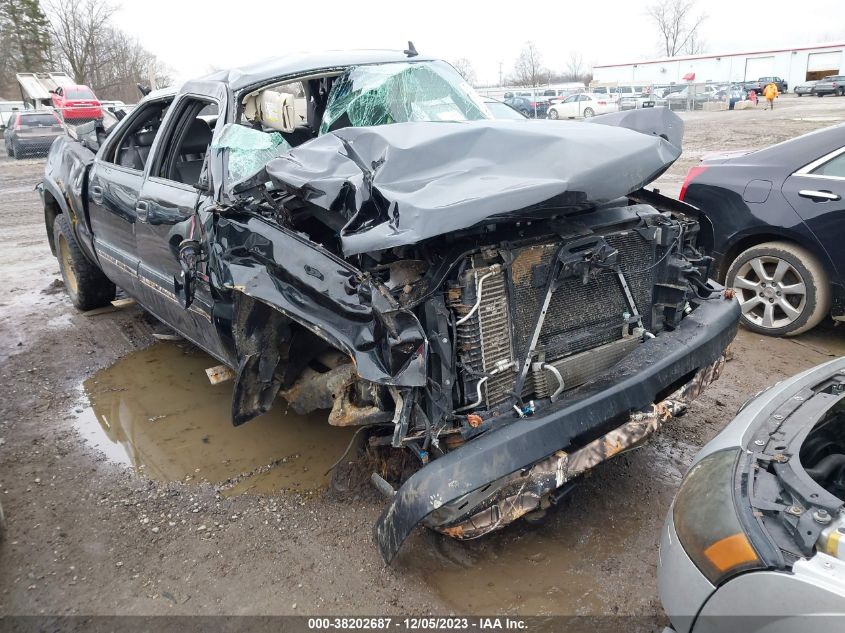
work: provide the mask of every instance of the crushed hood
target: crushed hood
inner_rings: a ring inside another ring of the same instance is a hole
[[[369,127],[344,128],[326,134],[268,162],[266,172],[272,182],[303,201],[342,215],[346,222],[339,234],[345,256],[411,244],[502,218],[539,217],[596,206],[631,193],[657,178],[680,156],[683,124],[679,117],[664,107],[615,113],[593,118],[590,122],[532,121],[413,122]]]

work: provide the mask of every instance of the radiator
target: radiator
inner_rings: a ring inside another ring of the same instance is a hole
[[[525,358],[559,241],[522,247],[512,251],[511,266],[494,268],[489,253],[486,260],[471,259],[451,295],[451,305],[458,319],[469,313],[477,301],[478,279],[495,270],[483,283],[480,302],[474,314],[457,328],[459,370],[466,406],[477,401],[478,383],[482,380],[480,409],[491,408],[506,401],[511,395],[519,366]],[[586,284],[579,278],[565,278],[553,295],[540,335],[535,358],[555,366],[564,376],[566,389],[573,388],[604,372],[633,349],[639,339],[629,335],[625,318],[631,310],[618,276],[609,269],[593,273]],[[619,263],[645,327],[649,327],[654,279],[655,244],[634,231],[623,231],[604,236],[607,243],[619,251]],[[557,388],[556,378],[548,370],[530,372],[522,392],[523,399],[547,397]],[[497,367],[511,362],[508,369],[494,372]]]

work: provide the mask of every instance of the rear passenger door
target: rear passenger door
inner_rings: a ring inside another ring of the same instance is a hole
[[[831,259],[840,276],[845,274],[845,193],[845,146],[822,157],[797,171],[785,180],[782,190],[784,196],[816,237]]]
[[[136,281],[139,258],[136,249],[135,232],[137,217],[136,207],[143,182],[147,157],[154,140],[160,129],[163,117],[172,100],[172,95],[162,99],[146,102],[134,111],[113,133],[97,156],[89,173],[88,194],[88,210],[95,251],[102,268],[109,278],[125,290],[134,295],[137,289]]]
[[[216,329],[212,324],[212,302],[208,285],[197,286],[191,304],[186,309],[179,247],[187,240],[202,241],[204,216],[199,209],[210,205],[211,196],[200,183],[213,134],[222,105],[212,98],[185,94],[174,105],[165,125],[164,131],[150,158],[146,178],[137,203],[136,248],[139,255],[138,280],[144,305],[160,319],[211,353],[221,356],[222,350]]]

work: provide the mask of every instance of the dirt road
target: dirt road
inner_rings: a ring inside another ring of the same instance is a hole
[[[741,331],[722,379],[682,418],[675,420],[650,445],[601,466],[541,525],[518,524],[489,538],[461,544],[419,529],[392,567],[385,567],[374,548],[371,528],[383,504],[355,469],[342,468],[332,487],[323,473],[342,453],[349,435],[326,426],[319,418],[299,418],[277,411],[243,429],[231,429],[226,421],[230,383],[211,388],[202,370],[216,363],[184,342],[154,342],[155,323],[134,305],[91,317],[75,312],[63,293],[57,266],[48,249],[35,185],[44,161],[2,159],[0,169],[0,375],[5,390],[0,408],[0,496],[9,524],[6,540],[0,546],[0,614],[400,614],[425,612],[551,614],[660,614],[655,575],[658,532],[677,486],[696,450],[728,422],[740,404],[761,388],[845,351],[843,332],[828,325],[795,340],[770,340]],[[688,167],[709,151],[762,146],[845,119],[845,99],[799,99],[785,96],[774,111],[689,113],[684,157],[658,183],[665,192],[676,193]]]

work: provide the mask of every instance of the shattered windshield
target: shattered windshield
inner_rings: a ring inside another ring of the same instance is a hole
[[[466,121],[494,118],[481,99],[450,65],[438,61],[365,65],[352,68],[336,79],[332,87],[320,128],[321,134],[345,127],[361,127],[413,121]]]
[[[233,184],[244,180],[260,171],[267,162],[291,149],[291,145],[277,132],[266,132],[239,124],[227,124],[223,129],[219,138],[211,144],[212,149],[223,149],[228,182]]]

